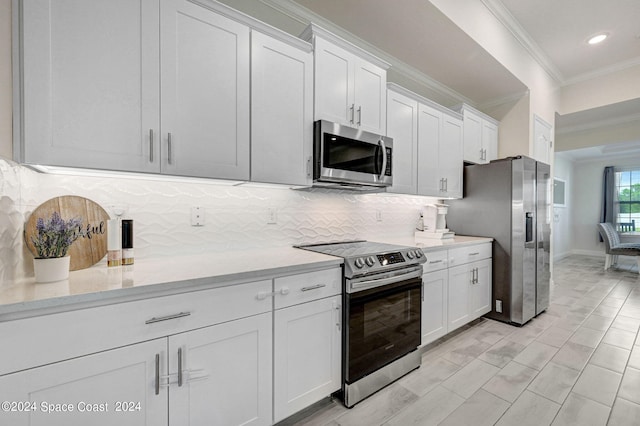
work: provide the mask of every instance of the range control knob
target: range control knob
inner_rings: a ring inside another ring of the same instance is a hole
[[[409,259],[413,259],[415,255],[415,252],[412,250],[408,250],[406,254]]]
[[[375,264],[375,260],[373,256],[368,256],[366,260],[366,264],[370,267],[371,267]]]
[[[423,255],[423,254],[422,250],[417,250],[416,249],[415,254],[417,258],[421,258]]]
[[[357,258],[354,263],[357,268],[360,269],[364,266],[364,262],[362,258]]]

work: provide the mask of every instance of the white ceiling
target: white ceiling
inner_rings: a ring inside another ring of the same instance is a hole
[[[545,56],[555,70],[561,82],[565,82],[618,69],[627,65],[640,63],[640,0],[499,0],[506,8]],[[587,38],[604,31],[610,35],[603,43],[591,46],[587,42]]]

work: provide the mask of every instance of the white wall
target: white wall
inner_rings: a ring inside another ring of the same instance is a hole
[[[561,91],[559,114],[567,114],[634,99],[640,98],[640,65],[636,65],[619,71],[564,86]]]
[[[593,147],[617,143],[634,142],[640,142],[640,120],[602,126],[592,129],[556,134],[556,150],[565,151],[589,147]]]
[[[565,181],[565,207],[553,206],[552,241],[553,259],[558,260],[571,254],[572,242],[572,226],[573,204],[571,195],[573,192],[573,163],[562,154],[558,152],[555,157],[554,168],[554,177]]]
[[[592,161],[575,161],[573,169],[572,202],[573,206],[571,218],[573,223],[572,230],[572,252],[577,254],[598,255],[604,255],[604,244],[599,242],[598,233],[596,225],[600,220],[603,172],[605,166],[632,167],[640,167],[640,155],[610,159],[600,159]]]
[[[12,71],[11,48],[12,40],[11,33],[12,29],[11,20],[11,0],[0,0],[0,158],[12,158]]]

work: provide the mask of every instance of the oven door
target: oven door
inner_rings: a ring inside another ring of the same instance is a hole
[[[381,286],[346,294],[346,311],[347,327],[345,335],[345,383],[350,384],[388,364],[416,349],[421,344],[421,275]]]
[[[392,186],[392,139],[371,133],[358,130],[323,120],[315,122],[314,149],[314,179],[318,181],[376,186]]]

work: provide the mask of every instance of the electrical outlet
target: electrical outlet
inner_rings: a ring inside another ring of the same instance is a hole
[[[502,301],[500,300],[496,300],[495,302],[496,306],[496,309],[495,309],[497,313],[502,313]]]
[[[200,206],[193,206],[191,209],[191,226],[204,226],[205,222],[205,209]]]
[[[276,208],[273,207],[269,207],[267,211],[267,224],[277,224],[277,212]]]
[[[376,221],[381,222],[383,219],[382,215],[382,211],[380,210],[376,210]]]

